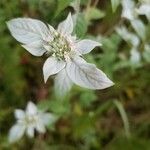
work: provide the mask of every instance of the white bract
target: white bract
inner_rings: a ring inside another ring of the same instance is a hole
[[[129,32],[127,28],[125,26],[121,26],[121,27],[116,28],[116,32],[128,43],[129,43],[134,47],[138,47],[140,43],[140,39],[139,38],[136,34]]]
[[[135,12],[135,4],[133,0],[122,0],[122,5],[123,9],[122,13],[122,17],[127,19],[132,20],[134,19],[136,15]]]
[[[141,59],[141,55],[137,49],[133,47],[131,50],[130,56],[130,60],[132,64],[136,64],[136,65],[140,63]]]
[[[150,0],[148,4],[148,2],[146,3],[141,4],[139,8],[136,10],[138,14],[143,15],[145,15],[150,22]]]
[[[138,15],[145,15],[150,22],[150,0],[141,0],[139,4],[137,5],[134,4],[136,3],[132,0],[122,0],[122,6],[123,8],[122,13],[122,17],[127,19],[131,21],[135,19],[137,19]]]
[[[46,53],[50,56],[49,57],[44,64],[43,69],[44,79],[45,83],[51,75],[56,75],[55,80],[55,87],[57,90],[58,94],[62,95],[66,93],[71,87],[73,82],[80,86],[85,87],[91,89],[103,89],[112,86],[113,82],[101,71],[97,69],[95,65],[87,63],[82,57],[82,54],[86,54],[96,47],[101,45],[100,43],[87,39],[81,40],[77,40],[76,37],[71,35],[73,31],[73,23],[72,18],[70,13],[67,18],[62,22],[58,26],[56,31],[51,25],[46,25],[42,22],[36,19],[22,18],[13,19],[7,22],[8,27],[11,32],[12,36],[17,40],[22,43],[22,46],[34,56],[40,56]]]
[[[35,104],[31,102],[28,102],[27,106],[26,111],[24,111],[20,109],[16,109],[15,112],[15,117],[17,120],[16,124],[11,127],[9,134],[9,142],[11,143],[15,142],[21,138],[24,134],[25,133],[30,137],[34,137],[34,132],[35,130],[39,132],[40,133],[45,133],[46,129],[45,127],[50,124],[54,122],[56,118],[51,114],[49,113],[43,113],[43,112],[38,110]]]
[[[140,42],[140,41],[139,37],[135,34],[128,31],[128,29],[124,26],[116,28],[116,31],[122,38],[123,39],[128,43],[130,44],[132,48],[131,47],[130,56],[130,60],[132,64],[136,64],[140,62],[141,58],[141,56],[138,50]]]

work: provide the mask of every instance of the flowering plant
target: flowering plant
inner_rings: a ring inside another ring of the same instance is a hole
[[[27,136],[32,137],[34,137],[34,133],[35,129],[40,133],[45,133],[46,131],[45,126],[48,126],[50,124],[55,123],[53,122],[57,119],[56,118],[53,114],[47,113],[41,112],[43,111],[38,110],[35,104],[31,102],[28,102],[27,106],[26,111],[24,111],[20,109],[16,109],[15,112],[15,118],[17,119],[17,123],[13,126],[11,128],[9,134],[9,142],[15,142],[21,138],[26,131]]]
[[[12,36],[17,40],[22,43],[22,46],[34,56],[40,56],[46,53],[49,57],[44,64],[43,68],[44,80],[46,82],[49,76],[57,74],[55,78],[55,87],[59,95],[64,95],[68,91],[69,91],[71,87],[73,82],[80,86],[85,87],[91,89],[103,89],[112,86],[113,82],[100,70],[96,66],[92,64],[87,63],[82,57],[83,54],[87,54],[94,48],[101,45],[100,43],[87,39],[81,40],[77,40],[76,37],[71,35],[73,31],[73,21],[70,13],[67,18],[62,22],[58,26],[56,31],[52,26],[48,25],[47,26],[42,22],[38,20],[34,19],[26,18],[21,18],[13,19],[7,22],[8,27],[11,32]]]

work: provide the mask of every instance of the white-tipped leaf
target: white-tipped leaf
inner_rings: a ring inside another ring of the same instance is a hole
[[[41,113],[39,119],[40,117],[40,121],[46,126],[53,123],[57,120],[57,117],[54,115],[50,113]]]
[[[7,22],[7,25],[13,37],[18,41],[24,44],[29,44],[33,42],[41,41],[47,37],[49,35],[49,31],[46,25],[42,22],[36,19],[24,18],[16,18],[18,19],[13,19]]]
[[[144,40],[146,35],[146,31],[144,23],[140,20],[139,19],[135,19],[131,21],[131,24],[134,29],[139,36],[140,37],[142,37],[140,38]]]
[[[58,58],[53,57],[49,57],[45,62],[43,68],[44,81],[46,82],[49,77],[50,76],[56,74],[64,68],[66,63],[63,61],[56,59]]]
[[[9,138],[8,139],[10,143],[16,142],[18,140],[22,137],[25,131],[25,126],[24,126],[20,124],[17,124],[13,126],[12,127],[9,132]]]
[[[60,96],[64,96],[71,88],[73,84],[73,83],[70,79],[66,71],[66,69],[61,70],[56,76],[55,79],[55,91],[56,95]]]
[[[86,39],[84,40],[79,41],[76,45],[77,51],[78,51],[82,54],[87,54],[88,53],[96,47],[99,46],[100,46],[102,45],[98,42]]]
[[[26,133],[28,137],[33,138],[34,136],[34,128],[36,128],[32,125],[28,125],[27,130],[26,128]]]
[[[36,105],[32,102],[30,102],[32,101],[28,102],[26,110],[26,114],[29,116],[35,115],[37,112],[38,111]]]
[[[122,5],[123,9],[122,13],[122,17],[127,19],[132,20],[135,18],[134,14],[134,10],[135,4],[133,0],[122,0]]]
[[[59,32],[63,34],[71,34],[73,31],[73,22],[72,17],[70,12],[69,14],[66,19],[67,20],[65,20],[58,25],[58,30],[57,28],[58,32]]]
[[[46,50],[43,46],[42,42],[41,41],[37,41],[26,45],[22,45],[22,47],[23,47],[29,52],[33,55],[36,56],[42,56],[46,51]]]
[[[20,109],[16,109],[15,111],[15,115],[16,119],[24,119],[25,117],[25,112],[24,111]]]
[[[141,5],[137,10],[137,13],[141,15],[146,15],[147,18],[150,22],[150,4],[145,4]]]
[[[130,52],[130,56],[131,54],[130,59],[130,60],[132,64],[139,64],[140,60],[141,60],[141,56],[140,53],[137,48],[133,47]]]
[[[81,58],[79,57],[77,57],[72,60],[73,61],[68,62],[66,69],[67,69],[67,72],[71,80],[78,85],[86,88],[93,89],[104,89],[109,87],[113,85],[113,83],[101,70],[97,69],[95,65],[87,63]]]
[[[41,121],[39,120],[36,125],[36,130],[40,133],[45,133],[46,131],[45,124],[44,126],[43,122],[39,122]]]

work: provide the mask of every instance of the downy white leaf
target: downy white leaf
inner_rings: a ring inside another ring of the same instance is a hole
[[[36,125],[36,130],[40,133],[45,133],[46,131],[45,125],[43,124],[44,123],[39,120]]]
[[[42,42],[49,34],[49,31],[47,27],[44,23],[40,21],[35,19],[25,18],[16,18],[18,19],[13,19],[7,22],[7,25],[13,37],[20,42],[24,44],[29,44],[33,42],[40,42],[38,41]]]
[[[122,13],[122,17],[126,18],[130,20],[133,20],[135,18],[134,14],[134,10],[135,4],[133,0],[122,0],[122,5],[123,9]]]
[[[144,4],[142,5],[136,10],[138,14],[142,15],[146,15],[147,18],[150,22],[150,4]]]
[[[34,42],[30,44],[26,45],[22,45],[22,47],[23,47],[29,52],[33,55],[36,56],[42,56],[46,51],[46,50],[43,46],[42,42],[41,41],[38,41]]]
[[[26,113],[28,116],[35,115],[37,112],[38,111],[36,106],[33,102],[29,101],[31,102],[28,102],[26,110]]]
[[[20,109],[16,109],[15,111],[15,115],[16,119],[24,119],[25,117],[25,112],[24,111]]]
[[[68,75],[66,71],[66,69],[61,70],[56,76],[55,79],[55,91],[56,95],[60,96],[64,96],[71,88],[73,84]]]
[[[72,60],[73,61],[68,62],[67,67],[66,67],[68,75],[73,82],[80,86],[91,89],[104,89],[113,85],[113,82],[109,79],[108,78],[101,70],[97,69],[95,65],[87,63],[80,57],[77,57]]]
[[[35,127],[31,124],[30,126],[29,124],[26,130],[27,137],[28,136],[31,138],[35,137],[34,136],[34,129]]]
[[[60,60],[56,59],[58,58],[53,57],[49,57],[45,62],[43,68],[44,81],[46,82],[49,77],[50,76],[56,74],[64,68],[66,63],[64,61]]]
[[[22,137],[25,131],[25,126],[24,126],[20,124],[17,124],[13,126],[12,127],[9,132],[9,139],[8,139],[10,143],[16,142],[18,140]]]
[[[141,56],[138,50],[136,50],[138,49],[133,47],[131,50],[131,55],[130,60],[132,64],[138,64],[140,62],[141,58]]]
[[[58,25],[58,30],[57,28],[58,32],[59,32],[63,34],[71,34],[73,31],[73,22],[72,17],[70,12],[69,14],[66,19],[67,20],[65,20]]]
[[[42,124],[46,126],[55,122],[57,118],[56,116],[50,113],[40,113],[39,116],[40,122],[44,123]]]
[[[132,26],[136,32],[139,36],[140,38],[141,36],[142,41],[143,39],[144,41],[146,32],[144,23],[140,20],[138,19],[133,20],[131,22]]]
[[[82,40],[77,43],[76,46],[77,51],[78,51],[82,54],[86,54],[90,52],[92,50],[97,46],[101,46],[102,45],[98,42],[92,40],[86,39],[84,40]]]

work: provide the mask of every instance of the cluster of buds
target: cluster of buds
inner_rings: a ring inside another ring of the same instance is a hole
[[[47,54],[57,58],[59,60],[65,60],[66,58],[65,56],[71,51],[71,47],[69,41],[62,35],[56,31],[53,31],[53,36],[52,40],[49,41],[44,43],[44,47],[47,51]]]

